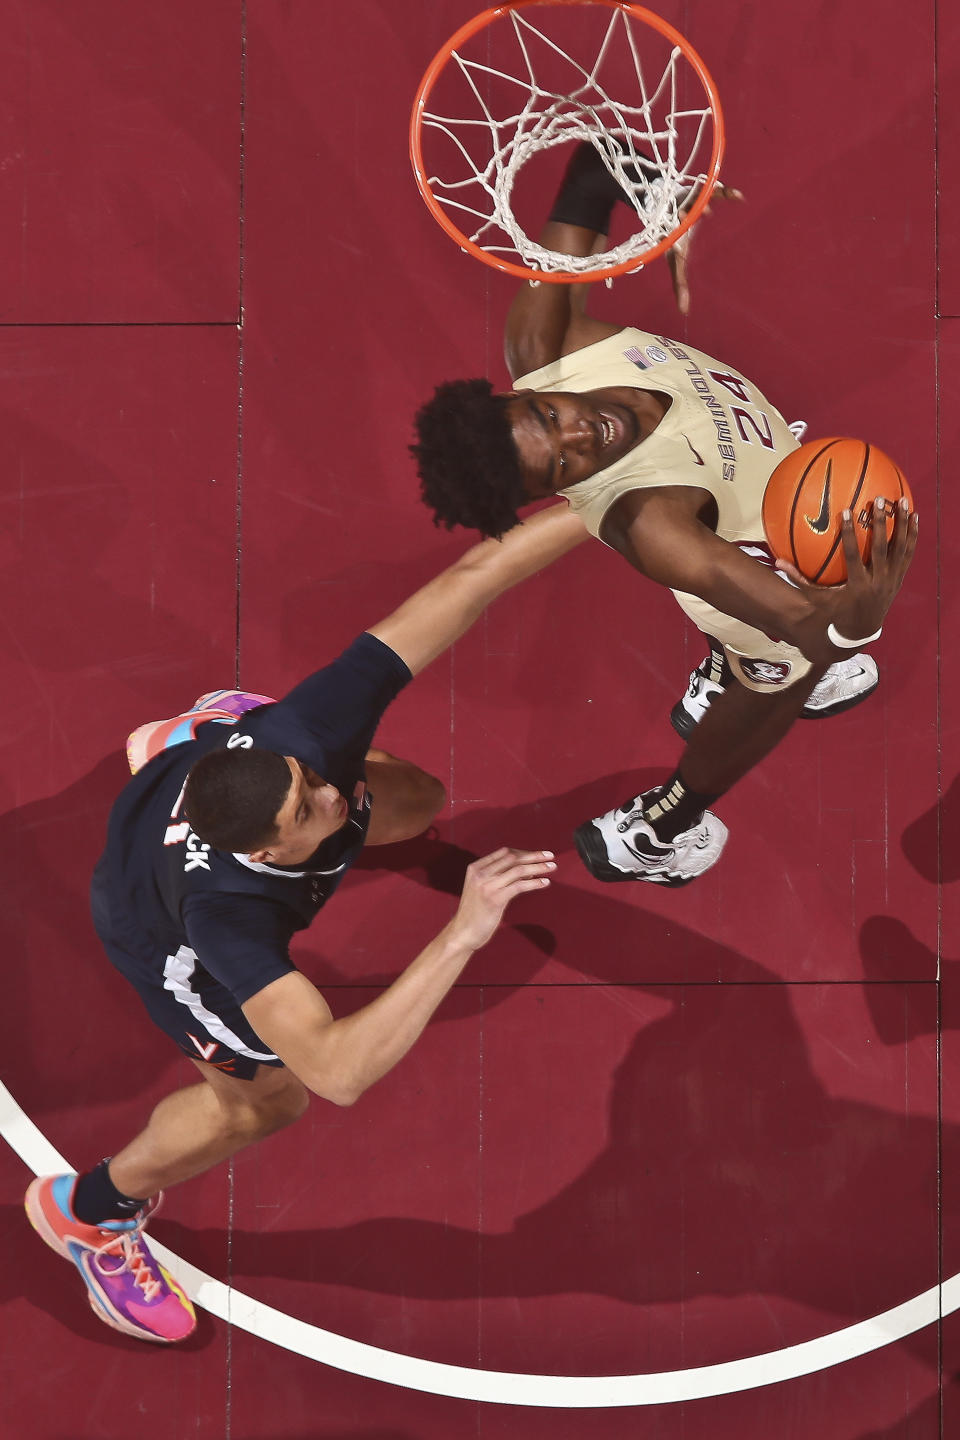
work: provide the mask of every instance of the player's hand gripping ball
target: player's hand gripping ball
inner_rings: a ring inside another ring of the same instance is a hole
[[[767,483],[762,506],[763,525],[771,551],[779,559],[791,562],[807,579],[824,586],[842,584],[848,576],[841,541],[841,519],[843,510],[850,509],[859,550],[865,564],[869,561],[872,543],[874,502],[877,497],[885,498],[887,538],[892,538],[899,500],[905,495],[913,512],[912,494],[900,470],[886,454],[863,440],[834,437],[805,443],[782,460]]]

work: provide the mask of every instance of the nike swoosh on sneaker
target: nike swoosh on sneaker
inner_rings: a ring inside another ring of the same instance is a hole
[[[809,528],[816,534],[823,534],[827,529],[830,522],[830,492],[832,473],[832,459],[828,459],[826,464],[824,486],[819,513],[815,518],[808,515],[803,516]]]
[[[659,867],[674,859],[675,851],[671,849],[651,854],[645,853],[624,839],[623,842],[625,849],[644,865],[650,867]]]

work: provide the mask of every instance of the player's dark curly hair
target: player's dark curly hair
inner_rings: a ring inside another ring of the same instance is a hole
[[[245,854],[267,846],[277,835],[275,820],[290,789],[291,773],[284,756],[268,750],[235,748],[210,751],[199,759],[188,772],[182,810],[200,840],[220,851]]]
[[[433,396],[414,417],[419,442],[409,447],[418,464],[423,502],[434,512],[434,523],[450,529],[457,525],[478,529],[485,536],[498,537],[520,522],[517,511],[526,501],[520,465],[507,416],[508,397],[494,394],[492,384],[486,378],[447,382],[438,386]]]

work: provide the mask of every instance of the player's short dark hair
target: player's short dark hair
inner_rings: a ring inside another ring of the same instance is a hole
[[[245,854],[268,845],[277,836],[276,817],[288,794],[292,782],[290,769],[284,757],[272,751],[254,748],[212,750],[199,759],[188,773],[182,810],[200,840],[220,851]]]
[[[414,418],[418,442],[409,447],[418,464],[422,499],[434,513],[434,523],[450,529],[457,525],[478,529],[485,536],[499,537],[519,522],[518,509],[526,500],[519,458],[512,436],[507,412],[508,396],[495,394],[490,380],[472,379],[442,383]]]

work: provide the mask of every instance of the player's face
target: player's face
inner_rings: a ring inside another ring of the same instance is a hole
[[[612,465],[637,444],[642,437],[636,412],[620,399],[615,388],[581,393],[517,391],[507,405],[512,435],[520,459],[527,495],[530,500],[556,493]]]
[[[286,761],[291,773],[291,786],[276,818],[277,836],[268,845],[250,855],[255,862],[294,868],[307,860],[322,842],[346,823],[349,805],[337,788],[320,777],[308,767],[287,755]]]

